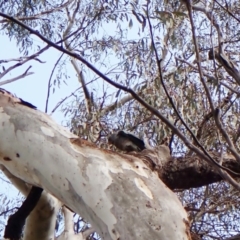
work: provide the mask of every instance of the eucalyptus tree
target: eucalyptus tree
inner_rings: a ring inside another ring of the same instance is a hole
[[[67,126],[76,135],[103,148],[118,151],[107,144],[108,135],[117,130],[128,130],[138,135],[155,148],[162,144],[169,145],[171,158],[160,167],[155,167],[153,163],[147,164],[171,190],[176,191],[190,218],[192,237],[197,236],[204,239],[225,238],[236,235],[239,229],[238,178],[240,170],[239,165],[239,149],[240,123],[238,119],[239,111],[239,91],[240,77],[238,67],[239,34],[238,29],[240,19],[238,1],[121,1],[72,1],[60,2],[44,1],[6,1],[1,3],[1,33],[16,41],[23,57],[16,59],[18,63],[4,69],[0,76],[2,78],[14,68],[28,64],[34,60],[41,62],[41,54],[51,48],[57,49],[61,54],[53,69],[54,80],[50,76],[49,91],[46,103],[46,112],[49,112],[47,103],[52,91],[57,85],[69,80],[65,66],[71,65],[80,84],[78,89],[59,103],[53,111],[60,106],[69,119]],[[28,67],[21,76],[17,76],[15,81],[30,74]],[[34,42],[37,37],[43,40],[42,46],[36,46]],[[0,61],[2,66],[13,60]]]

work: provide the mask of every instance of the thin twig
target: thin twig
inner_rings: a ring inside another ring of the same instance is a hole
[[[236,96],[240,96],[240,92],[234,89],[225,83],[224,82],[220,82],[220,84],[224,86],[234,93],[238,95]]]
[[[10,79],[3,81],[0,82],[0,86],[2,86],[18,80],[26,77],[30,75],[34,74],[34,72],[28,72],[28,70],[32,67],[30,66],[24,73],[18,76],[11,79]]]
[[[214,111],[214,106],[208,86],[207,86],[203,76],[201,64],[201,57],[200,57],[198,45],[195,30],[195,26],[194,26],[192,10],[191,0],[186,0],[186,5],[188,10],[190,22],[192,30],[192,35],[194,43],[195,49],[196,57],[198,68],[199,76],[205,90],[208,100],[211,110]]]
[[[223,6],[216,0],[214,1],[224,10],[237,21],[240,23],[240,21],[237,17],[236,18],[232,12],[231,14],[231,12],[227,7],[227,9]]]
[[[95,104],[93,103],[88,89],[85,83],[84,76],[82,71],[79,67],[76,60],[73,58],[72,57],[71,62],[78,76],[79,83],[80,83],[83,89],[84,94],[85,98],[86,108],[89,114],[91,113],[92,106]],[[77,4],[77,5],[71,17],[68,9],[66,9],[67,14],[69,23],[66,29],[63,34],[63,37],[67,36],[70,32],[73,26],[76,15],[78,11],[80,5],[78,1]],[[67,39],[66,41],[64,41],[66,49],[70,51],[73,51],[71,44]],[[81,27],[80,27],[81,29],[84,21],[81,22]]]
[[[51,80],[54,72],[59,62],[63,56],[64,55],[63,52],[56,62],[53,68],[50,76],[48,82],[48,87],[46,101],[45,109],[45,113],[47,113],[48,109],[48,105],[50,94],[51,84]]]
[[[35,58],[48,49],[50,47],[46,46],[48,47],[45,47],[36,53],[28,57],[24,60],[12,66],[7,69],[2,73],[0,75],[0,79],[2,78],[8,73],[14,69],[22,65],[31,60]]]
[[[63,102],[64,102],[69,98],[72,96],[74,96],[74,95],[77,91],[81,89],[81,87],[78,88],[73,92],[69,95],[67,96],[57,103],[57,105],[52,109],[54,110],[52,110],[50,115],[52,115],[57,109],[57,108],[61,106]]]

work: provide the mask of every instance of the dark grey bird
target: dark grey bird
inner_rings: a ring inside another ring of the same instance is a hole
[[[135,151],[139,152],[145,149],[146,148],[145,145],[144,141],[133,135],[128,133],[123,132],[125,131],[120,131],[118,132],[113,134],[108,138],[108,142],[111,144],[112,144],[118,148],[120,150],[128,152]]]
[[[14,101],[22,105],[24,105],[31,108],[36,109],[37,109],[37,107],[28,102],[24,101],[23,99],[19,98],[10,92],[2,88],[0,88],[0,93],[6,96],[8,96],[13,99],[14,99]]]

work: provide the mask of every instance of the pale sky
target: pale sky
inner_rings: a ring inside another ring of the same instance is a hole
[[[0,81],[4,81],[11,78],[15,77],[21,73],[22,74],[31,64],[32,68],[28,71],[35,73],[22,79],[16,81],[12,83],[1,86],[3,88],[13,93],[36,106],[40,111],[45,111],[45,107],[47,92],[47,87],[49,78],[55,63],[61,54],[61,53],[53,49],[49,49],[39,57],[40,60],[47,63],[40,63],[37,61],[31,61],[11,72],[2,79]],[[57,87],[55,87],[55,93],[50,96],[48,111],[49,113],[61,99],[68,95],[80,86],[77,80],[76,75],[71,65],[67,66],[68,74],[72,77],[67,81],[68,86],[63,83],[60,89]],[[0,60],[16,58],[22,56],[19,52],[17,47],[15,41],[11,41],[5,36],[1,36],[1,44],[3,47],[0,52]],[[52,116],[59,124],[63,119],[63,114],[60,113],[60,107]],[[37,39],[34,41],[35,45],[41,45],[41,40]],[[9,66],[17,63],[15,62],[10,62]],[[0,64],[0,70],[2,73],[2,68]],[[43,43],[42,46],[46,46]],[[5,69],[7,66],[5,63]],[[52,77],[52,82],[54,79]]]

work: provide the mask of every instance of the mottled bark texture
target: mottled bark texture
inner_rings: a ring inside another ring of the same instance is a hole
[[[0,162],[11,174],[29,184],[40,187],[58,199],[64,204],[90,222],[94,228],[104,240],[134,239],[190,239],[187,215],[176,195],[160,180],[157,173],[153,171],[140,159],[133,155],[121,154],[97,148],[96,146],[79,138],[54,122],[50,117],[43,113],[23,105],[17,98],[4,94],[0,94]],[[161,153],[161,148],[155,157]],[[29,232],[32,229],[24,229]],[[154,151],[150,157],[154,155]]]

